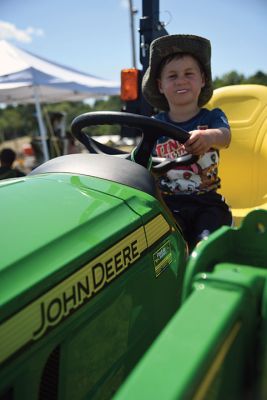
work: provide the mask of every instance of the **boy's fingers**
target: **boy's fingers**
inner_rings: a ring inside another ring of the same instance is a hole
[[[184,145],[187,146],[189,146],[196,142],[197,138],[198,137],[190,137],[185,143]]]

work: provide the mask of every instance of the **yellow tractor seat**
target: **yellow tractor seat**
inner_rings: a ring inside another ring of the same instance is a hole
[[[220,108],[226,113],[231,127],[232,137],[231,144],[229,148],[220,152],[221,158],[220,157],[219,175],[222,181],[221,193],[226,199],[232,210],[235,225],[238,226],[246,215],[251,211],[258,208],[267,209],[267,87],[262,85],[235,85],[221,88],[215,90],[211,101],[207,104],[207,108]]]

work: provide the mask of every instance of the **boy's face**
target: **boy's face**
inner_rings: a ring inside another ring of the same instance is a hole
[[[185,55],[180,58],[172,60],[163,67],[160,77],[158,80],[158,86],[160,93],[164,94],[169,104],[170,109],[174,108],[177,106],[186,106],[188,105],[197,106],[200,93],[205,84],[205,80],[204,75],[201,71],[197,61],[191,55]]]

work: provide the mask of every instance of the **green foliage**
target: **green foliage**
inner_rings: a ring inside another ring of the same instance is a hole
[[[213,82],[214,87],[215,89],[221,87],[225,86],[234,85],[244,84],[245,82],[245,78],[243,74],[239,74],[239,73],[235,71],[232,71],[228,73],[219,78],[216,77]]]
[[[241,74],[236,71],[232,71],[226,74],[225,74],[221,77],[216,77],[213,82],[214,87],[215,89],[220,87],[232,85],[247,84],[256,84],[267,85],[267,74],[261,71],[256,72],[255,74],[247,78],[242,74]]]
[[[247,79],[247,83],[254,84],[256,84],[267,85],[267,75],[261,71],[258,71],[256,74]]]
[[[21,105],[17,106],[8,106],[5,108],[0,108],[0,142],[6,140],[27,135],[32,136],[37,135],[38,129],[35,107],[34,105]],[[120,111],[122,107],[121,101],[119,96],[115,96],[105,99],[93,100],[89,102],[64,102],[56,104],[46,104],[41,107],[46,116],[49,112],[62,112],[66,113],[66,130],[70,132],[70,126],[73,119],[77,116],[84,113],[94,111],[102,111],[106,110],[113,111]],[[214,82],[214,89],[224,86],[242,84],[256,84],[267,85],[267,74],[261,71],[256,72],[253,76],[247,77],[235,71],[231,71],[221,77],[215,77]],[[119,134],[121,129],[117,126],[96,126],[90,128],[90,135]]]
[[[11,139],[17,137],[28,135],[33,135],[37,128],[37,123],[35,113],[35,107],[32,105],[20,105],[16,107],[12,106],[8,106],[4,109],[0,109],[0,136],[7,139]]]

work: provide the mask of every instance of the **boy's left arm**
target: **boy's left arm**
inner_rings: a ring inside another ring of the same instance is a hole
[[[194,155],[202,155],[212,148],[220,149],[228,147],[230,143],[231,139],[231,130],[225,127],[219,128],[214,128],[203,130],[194,130],[190,132],[190,137],[184,145],[186,151]]]

